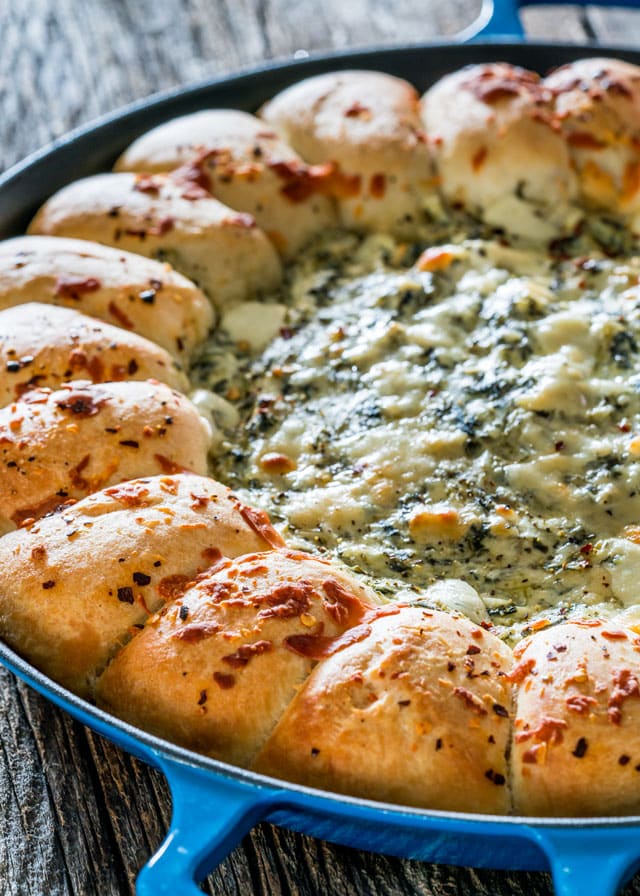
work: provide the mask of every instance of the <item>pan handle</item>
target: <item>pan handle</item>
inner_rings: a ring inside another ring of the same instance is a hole
[[[545,5],[564,4],[567,0],[483,0],[479,16],[468,28],[456,35],[456,39],[465,42],[479,39],[484,40],[492,40],[499,39],[519,42],[524,41],[526,37],[519,14],[519,9],[523,6],[544,2]],[[596,0],[594,5],[605,7],[617,6],[640,9],[640,0]],[[574,5],[583,6],[590,4],[592,0],[572,0]]]
[[[211,773],[172,758],[163,753],[154,753],[153,762],[166,776],[171,790],[173,808],[170,828],[161,846],[141,871],[136,881],[136,896],[202,896],[202,890],[196,885],[239,844],[242,838],[274,807],[277,791],[258,788],[238,780],[219,778],[212,782]]]
[[[531,837],[543,850],[549,862],[553,880],[555,896],[584,896],[591,893],[600,896],[616,896],[622,885],[638,866],[640,858],[640,846],[637,827],[627,826],[596,827],[590,828],[579,825],[573,827],[542,827],[530,828]]]

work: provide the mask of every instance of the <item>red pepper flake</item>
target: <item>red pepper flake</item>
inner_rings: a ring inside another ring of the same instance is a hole
[[[172,172],[170,176],[172,181],[185,188],[181,194],[182,198],[193,201],[198,199],[209,198],[213,195],[211,179],[206,167],[207,162],[218,154],[219,150],[204,150],[191,161]]]
[[[49,590],[55,586],[55,581],[53,580],[48,580],[42,583],[42,588],[45,590]]]
[[[558,452],[564,449],[565,447],[565,442],[561,440],[558,440],[554,445],[554,449]]]
[[[197,705],[201,706],[205,704],[207,700],[207,693],[206,689],[202,689],[200,692],[199,698],[197,702]]]
[[[254,656],[257,656],[272,650],[274,644],[269,640],[261,640],[254,643],[242,645],[235,653],[223,656],[222,661],[234,668],[241,668],[246,666]]]
[[[371,110],[357,101],[355,101],[350,107],[346,109],[344,113],[345,117],[356,118],[363,118],[370,121],[371,115]]]
[[[134,583],[142,587],[149,585],[151,581],[151,577],[145,573],[139,572],[133,572],[132,576]]]
[[[469,645],[469,646],[466,652],[467,655],[475,655],[480,653],[481,652],[481,648],[476,645]]]
[[[119,325],[127,329],[134,329],[134,324],[127,316],[116,304],[114,301],[109,301],[108,310],[112,317],[117,321]]]
[[[590,555],[593,551],[593,544],[591,543],[587,543],[582,546],[581,546],[579,550],[580,554],[585,555]]]
[[[608,714],[609,720],[616,725],[621,725],[622,716],[621,707],[626,699],[633,696],[640,697],[640,688],[637,677],[628,669],[619,669],[614,671],[612,678],[613,689],[608,701]]]
[[[589,712],[591,706],[597,705],[597,701],[595,698],[585,695],[577,694],[567,698],[565,702],[569,710],[579,714],[583,715]]]
[[[133,189],[139,192],[156,194],[160,191],[163,181],[152,174],[141,173],[136,175],[135,181]]]
[[[487,715],[487,711],[481,699],[465,688],[459,687],[455,687],[453,690],[453,694],[464,702],[467,708],[479,715]]]
[[[79,300],[81,295],[88,292],[93,292],[101,288],[101,282],[98,278],[92,277],[81,279],[74,279],[59,277],[56,282],[54,295],[58,297],[69,298]]]
[[[167,216],[160,219],[148,229],[147,233],[152,236],[162,236],[171,231],[175,224],[175,219],[171,216]]]
[[[125,586],[117,589],[117,596],[119,601],[124,603],[133,604],[134,600],[133,589],[129,586]]]
[[[588,749],[588,742],[585,737],[578,738],[578,740],[574,749],[572,753],[573,756],[580,759],[584,757]]]
[[[216,683],[222,689],[228,689],[232,688],[235,684],[235,677],[233,674],[229,674],[217,671],[213,672],[213,678]]]

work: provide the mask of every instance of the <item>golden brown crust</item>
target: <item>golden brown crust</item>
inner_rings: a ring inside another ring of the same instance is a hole
[[[91,495],[66,510],[43,518],[31,526],[8,534],[0,539],[0,633],[4,640],[50,677],[82,695],[91,695],[94,679],[117,648],[131,636],[133,627],[142,625],[149,614],[181,593],[193,578],[221,557],[266,550],[281,541],[262,515],[259,527],[231,491],[213,480],[190,474],[132,480]]]
[[[338,223],[332,198],[322,193],[329,188],[327,173],[306,165],[298,155],[258,118],[237,110],[211,109],[174,119],[155,128],[138,139],[125,151],[116,164],[115,170],[153,173],[173,171],[184,166],[183,171],[227,206],[252,215],[283,256],[292,257],[313,235]]]
[[[518,686],[512,750],[512,768],[515,812],[522,814],[560,816],[612,815],[637,813],[640,806],[640,638],[633,632],[601,620],[571,621],[545,630],[521,642],[515,649],[516,664],[512,677]]]
[[[436,188],[430,152],[423,135],[416,90],[408,82],[379,72],[367,71],[344,71],[328,73],[304,80],[281,92],[263,107],[260,113],[264,120],[278,130],[300,155],[310,164],[335,163],[342,178],[336,178],[335,194],[338,199],[343,225],[366,230],[385,230],[400,234],[412,233],[421,220],[425,196],[431,196]]]
[[[198,284],[216,306],[223,307],[276,287],[281,279],[281,266],[275,249],[250,215],[236,212],[221,203],[192,181],[183,182],[168,175],[139,175],[124,172],[98,175],[73,182],[51,197],[40,210],[30,225],[29,233],[79,238],[93,241],[145,256],[169,261],[179,270]]]
[[[96,383],[112,381],[156,379],[182,392],[188,392],[189,385],[187,377],[169,353],[154,343],[124,329],[112,326],[71,309],[36,303],[28,303],[0,311],[0,407],[20,398],[24,392],[37,387],[57,388],[73,379],[89,380]]]
[[[370,622],[370,635],[319,663],[290,706],[252,767],[257,771],[311,786],[378,800],[447,810],[505,813],[510,805],[506,754],[510,735],[511,689],[505,676],[511,666],[511,650],[494,636],[465,619],[437,611],[392,606],[386,609],[392,613]]]
[[[358,625],[375,598],[350,575],[320,559],[299,552],[273,551],[221,562],[169,607],[149,620],[145,628],[113,660],[99,682],[97,692],[100,703],[124,719],[189,748],[245,766],[257,752],[314,664],[314,651],[336,647],[341,633]]]
[[[0,242],[0,310],[31,301],[66,306],[143,336],[157,343],[179,359],[187,358],[195,346],[205,338],[213,322],[212,308],[203,293],[191,282],[176,272],[169,265],[87,241],[38,236],[26,236]]]
[[[616,59],[592,58],[575,61],[556,70],[545,79],[544,85],[553,95],[556,128],[566,142],[578,179],[582,201],[588,206],[626,215],[637,215],[640,209],[640,67]]]
[[[156,381],[97,384],[74,381],[55,391],[36,389],[28,392],[18,401],[0,410],[0,531],[24,524],[25,520],[35,519],[63,504],[124,480],[181,470],[206,474],[210,429],[187,398]]]
[[[577,195],[577,188],[566,145],[554,128],[550,91],[546,90],[537,74],[505,63],[494,63],[467,67],[446,76],[429,89],[422,99],[422,119],[435,154],[443,194],[451,204],[458,203],[493,225],[533,239],[550,239],[564,232],[576,222],[570,208]]]

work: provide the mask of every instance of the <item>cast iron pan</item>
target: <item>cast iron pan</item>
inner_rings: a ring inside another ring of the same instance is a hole
[[[543,819],[485,816],[410,809],[329,794],[269,779],[186,751],[118,721],[56,685],[0,643],[0,661],[22,679],[75,718],[163,772],[168,778],[173,800],[173,817],[166,840],[138,876],[137,896],[201,896],[196,884],[235,847],[256,822],[264,820],[321,838],[364,849],[435,862],[519,870],[551,870],[557,896],[612,896],[640,864],[640,817],[584,819]],[[166,93],[133,105],[72,133],[26,159],[0,178],[0,239],[20,234],[44,199],[70,181],[109,168],[123,149],[135,138],[161,121],[207,107],[228,107],[252,110],[293,81],[324,71],[356,67],[382,70],[408,79],[422,91],[442,75],[469,63],[503,60],[543,72],[556,65],[588,55],[614,55],[640,65],[640,52],[550,44],[522,44],[523,33],[513,0],[484,0],[480,19],[460,40],[481,37],[482,43],[424,45],[340,53],[302,61],[270,64],[242,74]]]

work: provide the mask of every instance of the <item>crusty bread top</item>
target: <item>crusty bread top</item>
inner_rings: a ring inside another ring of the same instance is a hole
[[[267,234],[281,254],[291,258],[315,234],[338,223],[335,207],[328,193],[331,187],[331,171],[309,166],[260,119],[239,110],[211,109],[170,120],[140,137],[125,151],[116,164],[117,171],[170,172],[182,166],[198,184],[231,208],[251,214]]]
[[[337,649],[342,632],[348,640],[376,598],[351,575],[320,559],[299,552],[273,551],[220,562],[177,601],[149,620],[145,628],[113,660],[98,684],[98,698],[106,707],[127,720],[188,747],[228,761],[246,765],[257,752],[314,664],[314,650]]]
[[[504,63],[469,66],[444,77],[428,90],[422,99],[423,122],[434,150],[443,194],[451,203],[459,203],[491,224],[528,237],[548,239],[556,236],[574,222],[569,209],[577,194],[577,186],[566,145],[553,127],[550,91],[546,90],[537,74]]]
[[[303,80],[277,95],[263,107],[260,113],[266,122],[276,128],[309,164],[336,163],[345,177],[340,190],[336,189],[343,224],[368,229],[384,229],[399,233],[419,225],[424,196],[434,193],[435,183],[432,162],[420,121],[418,97],[414,87],[404,80],[378,72],[354,70],[328,73]]]
[[[555,122],[569,149],[573,164],[577,172],[583,201],[588,205],[623,214],[637,213],[640,209],[640,67],[616,59],[593,58],[578,60],[556,70],[545,79],[544,84],[553,94]]]
[[[172,269],[170,265],[87,241],[39,236],[24,236],[0,242],[0,309],[28,302],[37,302],[67,306],[151,339],[178,358],[185,359],[197,344],[205,338],[213,322],[212,308],[203,293],[191,282]]]
[[[157,609],[183,592],[190,580],[222,557],[267,550],[283,543],[264,514],[242,505],[229,489],[210,479],[189,473],[132,480],[98,492],[61,511],[0,538],[0,634],[14,649],[56,681],[84,696],[92,694],[94,678],[121,644]]]
[[[184,393],[190,388],[186,375],[167,351],[149,340],[71,309],[38,303],[28,303],[0,310],[0,407],[20,397],[24,392],[37,387],[59,388],[61,384],[74,379],[90,380],[97,383],[111,381],[156,379]]]
[[[19,401],[0,409],[0,531],[39,517],[61,505],[117,482],[141,476],[186,470],[206,474],[210,429],[188,399],[158,381],[96,384],[74,381],[59,390],[37,389],[25,393]]]
[[[604,621],[591,619],[573,621],[544,630],[521,642],[515,649],[516,664],[512,677],[518,688],[512,751],[512,767],[515,811],[521,814],[563,816],[616,815],[639,812],[640,798],[640,638],[632,631]]]
[[[221,307],[273,288],[280,283],[281,267],[276,250],[249,214],[236,212],[221,203],[189,178],[183,181],[164,174],[144,175],[123,172],[97,175],[73,182],[59,191],[44,204],[30,225],[29,233],[81,238],[168,261],[202,288],[214,304]]]
[[[510,805],[506,754],[510,735],[511,689],[506,677],[512,662],[511,650],[494,636],[462,617],[424,609],[391,605],[383,615],[368,624],[368,633],[320,663],[299,692],[252,766],[258,771],[308,785],[373,799],[447,810],[505,813]]]

